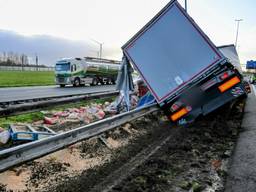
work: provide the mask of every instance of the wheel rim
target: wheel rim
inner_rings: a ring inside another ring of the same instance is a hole
[[[79,86],[80,82],[79,84],[79,80],[75,80],[75,85],[78,86]]]

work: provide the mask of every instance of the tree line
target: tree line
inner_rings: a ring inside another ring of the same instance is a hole
[[[5,66],[24,66],[29,65],[29,59],[27,55],[22,53],[22,54],[11,52],[3,52],[1,53],[0,54],[0,65]]]

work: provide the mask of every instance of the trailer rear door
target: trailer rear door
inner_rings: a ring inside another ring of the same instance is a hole
[[[222,60],[223,56],[209,39],[187,14],[177,1],[172,1],[162,10],[144,27],[129,41],[122,47],[125,54],[137,69],[154,96],[159,104],[178,90],[203,73],[210,67],[218,63]]]

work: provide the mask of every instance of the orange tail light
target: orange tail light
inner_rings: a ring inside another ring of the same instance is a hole
[[[182,108],[182,109],[170,116],[171,120],[174,121],[178,120],[180,118],[188,113],[190,111],[186,108]]]
[[[240,82],[242,81],[236,76],[237,77],[234,77],[221,85],[218,87],[219,89],[222,93],[229,89]]]

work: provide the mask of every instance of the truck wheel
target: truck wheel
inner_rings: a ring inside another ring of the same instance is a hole
[[[80,79],[78,78],[76,78],[74,82],[73,86],[76,87],[80,86]]]
[[[98,84],[98,80],[94,78],[93,77],[92,83],[90,85],[92,86],[96,86]]]
[[[111,79],[108,78],[106,82],[107,85],[110,85],[111,83]]]
[[[114,86],[116,83],[116,81],[112,79],[112,81],[111,81]]]
[[[61,84],[60,87],[63,87],[61,88],[65,87],[65,84]]]
[[[99,79],[100,84],[103,85],[104,85],[104,83],[103,79]]]

